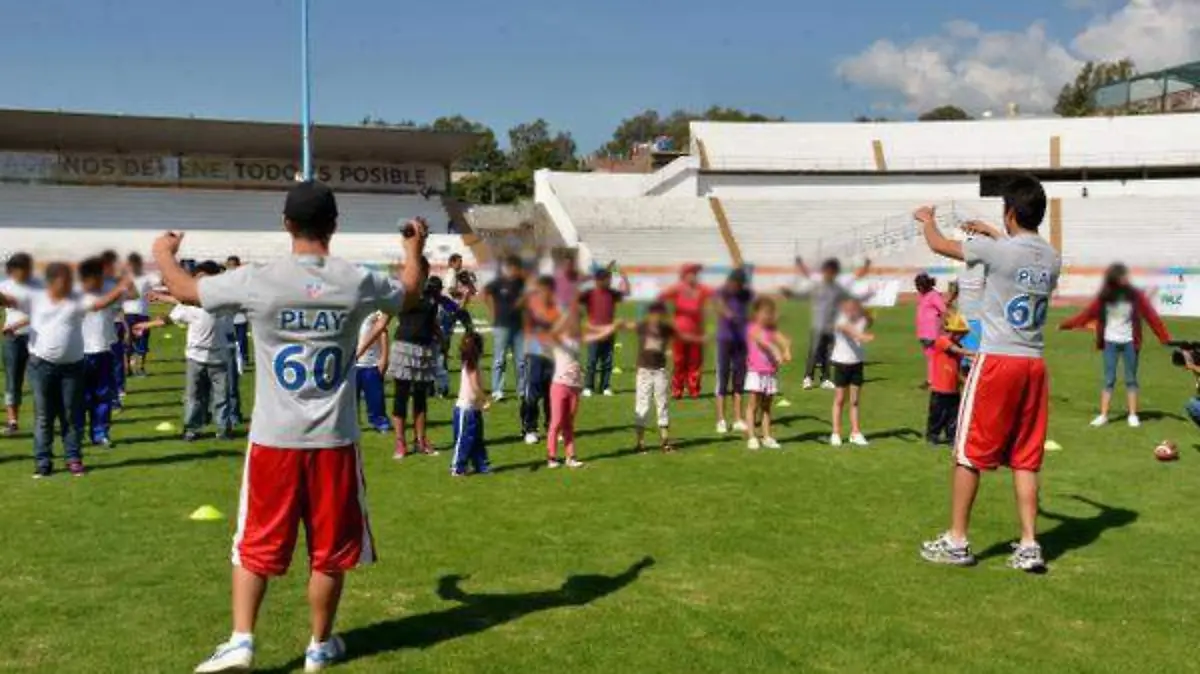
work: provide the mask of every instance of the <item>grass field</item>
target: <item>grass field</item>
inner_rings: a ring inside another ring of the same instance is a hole
[[[917,543],[945,528],[949,457],[921,442],[927,396],[916,389],[923,365],[911,332],[911,308],[883,312],[863,404],[870,449],[832,449],[826,445],[829,392],[800,392],[798,366],[784,373],[790,408],[777,410],[785,451],[749,453],[741,440],[714,436],[710,399],[675,405],[678,455],[632,454],[632,338],[620,352],[619,397],[587,400],[580,418],[582,471],[541,470],[543,449],[520,444],[513,401],[494,407],[487,416],[495,476],[454,481],[447,474],[447,456],[392,461],[389,438],[369,434],[364,440],[373,522],[383,560],[351,578],[339,622],[353,657],[339,672],[417,672],[1175,672],[1199,670],[1200,578],[1193,566],[1200,550],[1200,468],[1195,429],[1177,413],[1191,392],[1191,377],[1170,367],[1165,349],[1149,348],[1143,361],[1145,428],[1089,429],[1099,387],[1099,360],[1088,334],[1053,334],[1050,349],[1053,384],[1051,436],[1066,448],[1049,456],[1045,472],[1043,539],[1052,571],[1036,578],[1006,569],[1003,558],[1017,526],[1007,473],[988,476],[979,500],[972,542],[983,563],[970,571],[933,567],[918,561]],[[228,635],[228,559],[232,522],[193,523],[187,514],[204,503],[235,512],[243,442],[184,444],[153,429],[162,420],[179,422],[182,373],[180,332],[168,342],[157,332],[151,378],[135,380],[114,432],[115,451],[88,453],[89,476],[32,481],[29,436],[0,440],[0,636],[0,670],[48,672],[185,672]],[[261,671],[295,671],[308,637],[302,564],[272,588],[257,637]],[[1178,439],[1184,459],[1173,466],[1154,462],[1151,449],[1162,438]],[[449,445],[448,403],[437,403],[433,439]],[[786,324],[798,336],[808,323],[802,309],[793,307]]]

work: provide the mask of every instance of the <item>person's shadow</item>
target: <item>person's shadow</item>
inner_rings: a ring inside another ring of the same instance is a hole
[[[1096,542],[1105,531],[1124,527],[1136,521],[1139,516],[1136,511],[1109,506],[1081,496],[1075,495],[1069,498],[1096,508],[1099,512],[1089,517],[1076,517],[1055,513],[1039,508],[1039,517],[1057,522],[1056,526],[1040,534],[1038,539],[1043,549],[1043,556],[1047,562],[1054,561],[1070,551],[1086,547]],[[1010,543],[1002,542],[992,546],[977,556],[981,560],[1011,553]]]
[[[478,633],[537,612],[588,604],[620,590],[637,580],[642,572],[655,564],[655,559],[647,556],[620,573],[612,576],[599,574],[571,575],[556,589],[505,594],[471,593],[460,587],[466,576],[447,575],[438,579],[437,596],[444,601],[457,602],[457,606],[440,611],[389,620],[350,630],[342,635],[346,644],[348,660],[356,660],[407,648],[428,648],[443,642]],[[290,672],[304,664],[301,658],[271,672]]]

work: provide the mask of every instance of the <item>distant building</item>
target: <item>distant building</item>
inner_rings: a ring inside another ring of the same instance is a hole
[[[1128,79],[1098,89],[1093,95],[1093,103],[1099,112],[1111,114],[1150,114],[1200,111],[1200,60],[1154,72],[1140,74]]]

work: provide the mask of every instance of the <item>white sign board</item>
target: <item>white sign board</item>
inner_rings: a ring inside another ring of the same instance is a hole
[[[1156,279],[1149,285],[1151,298],[1155,308],[1161,315],[1181,317],[1200,317],[1200,277],[1188,275],[1179,275],[1171,277],[1160,277]]]

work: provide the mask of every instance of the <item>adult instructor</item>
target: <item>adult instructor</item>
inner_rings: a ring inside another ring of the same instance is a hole
[[[292,238],[291,255],[260,266],[248,266],[217,276],[196,280],[176,260],[183,234],[167,232],[155,240],[154,256],[171,296],[214,313],[245,312],[256,337],[255,401],[232,555],[233,635],[194,671],[201,673],[243,671],[253,667],[255,623],[270,577],[286,573],[302,522],[307,532],[311,572],[308,587],[312,637],[305,654],[305,672],[320,671],[344,657],[345,643],[332,632],[347,569],[375,561],[374,545],[367,514],[358,439],[355,381],[351,378],[360,325],[374,310],[393,315],[420,298],[423,279],[420,265],[405,264],[399,281],[366,271],[347,261],[329,255],[330,241],[337,228],[338,209],[333,192],[323,184],[307,181],[296,184],[287,194],[282,223]],[[428,232],[425,222],[416,219],[407,225],[404,248],[407,261],[421,259]]]

